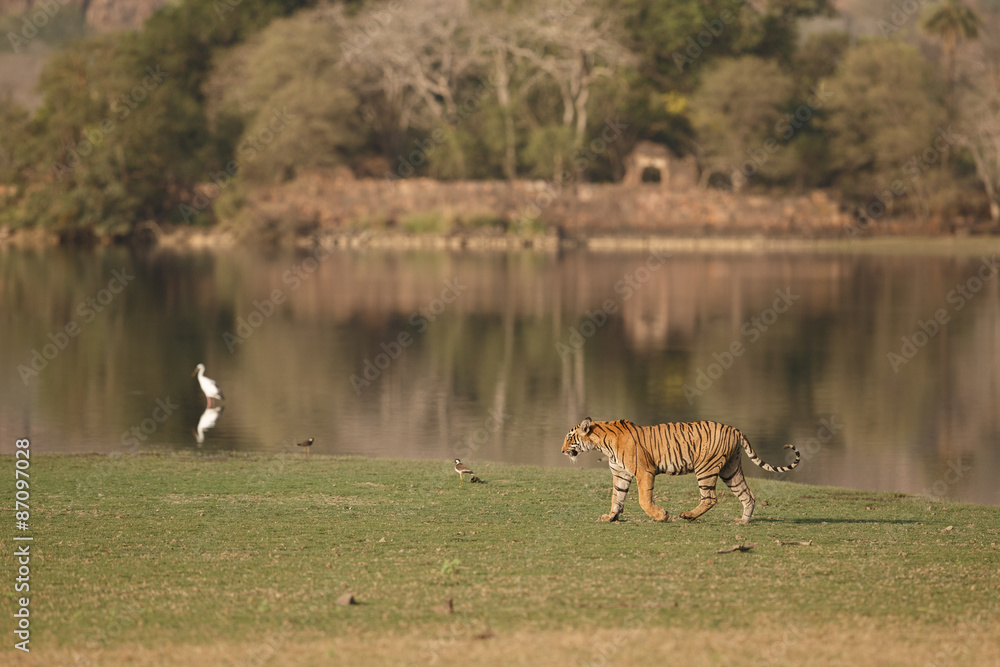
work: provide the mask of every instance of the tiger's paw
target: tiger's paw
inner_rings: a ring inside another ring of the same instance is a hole
[[[690,512],[684,511],[686,512],[681,512],[679,516],[684,519],[688,521],[694,521],[697,517]]]
[[[618,517],[617,515],[613,515],[609,513],[601,516],[598,520],[600,522],[613,522],[617,521]]]

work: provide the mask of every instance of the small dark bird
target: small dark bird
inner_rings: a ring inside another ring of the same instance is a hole
[[[310,449],[314,442],[314,438],[310,438],[307,440],[296,444],[298,447],[302,447],[306,448],[307,459],[309,457]]]
[[[454,613],[453,604],[453,599],[449,597],[445,599],[444,604],[432,608],[434,612],[450,615]]]
[[[470,479],[470,483],[486,483],[481,479],[474,475],[472,475]]]
[[[460,484],[466,474],[474,477],[473,471],[456,458],[454,459],[455,467],[455,471],[459,474]]]

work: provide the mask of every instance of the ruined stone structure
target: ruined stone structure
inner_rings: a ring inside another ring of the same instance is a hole
[[[656,177],[650,180],[662,187],[674,190],[685,190],[695,187],[699,178],[696,162],[692,156],[677,158],[666,146],[648,141],[639,141],[631,152],[625,159],[625,175],[623,179],[623,185],[641,185],[648,170],[652,170]]]

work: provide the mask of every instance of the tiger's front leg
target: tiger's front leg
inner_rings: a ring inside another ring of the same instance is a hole
[[[644,511],[655,521],[665,522],[669,520],[669,515],[667,511],[654,503],[653,496],[653,490],[655,475],[648,472],[640,472],[637,476],[639,484],[639,502]]]
[[[631,474],[624,470],[618,470],[612,469],[613,477],[612,506],[610,512],[600,517],[599,521],[606,522],[612,522],[617,520],[624,508],[626,498],[632,479]]]

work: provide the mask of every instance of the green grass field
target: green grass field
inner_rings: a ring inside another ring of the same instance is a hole
[[[31,654],[13,650],[15,562],[10,551],[14,506],[13,459],[6,457],[0,500],[7,513],[1,566],[5,599],[3,663],[21,665],[580,664],[713,664],[1000,665],[1000,508],[930,501],[926,498],[751,480],[758,506],[751,525],[736,525],[740,504],[720,483],[720,504],[696,522],[652,523],[631,494],[621,523],[596,523],[610,505],[610,473],[605,470],[526,467],[472,462],[486,484],[460,484],[449,463],[292,456],[274,458],[165,456],[34,456],[31,462]],[[659,476],[655,497],[673,516],[696,505],[695,478]],[[736,544],[754,545],[750,552],[716,553]],[[342,607],[335,602],[346,591],[359,603]],[[441,608],[451,597],[453,613]]]

